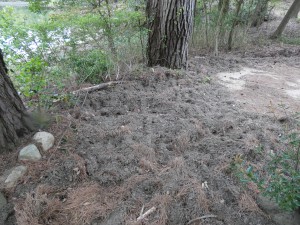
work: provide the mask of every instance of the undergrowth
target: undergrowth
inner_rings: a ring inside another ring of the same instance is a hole
[[[297,132],[292,132],[281,139],[286,148],[279,149],[275,152],[269,152],[269,159],[265,162],[265,166],[262,168],[258,168],[252,163],[240,157],[236,157],[233,161],[231,165],[240,181],[244,183],[252,183],[256,185],[262,195],[269,197],[275,201],[283,210],[290,211],[296,210],[300,208],[300,134]],[[260,146],[256,153],[261,154],[262,149]]]

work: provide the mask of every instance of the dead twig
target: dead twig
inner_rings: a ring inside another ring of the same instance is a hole
[[[153,207],[147,211],[143,214],[142,215],[142,210],[141,212],[142,216],[141,214],[137,219],[137,223],[138,222],[144,219],[149,215],[155,211],[156,209],[156,207]]]
[[[204,215],[206,216],[202,216],[194,219],[188,222],[186,225],[189,225],[199,220],[205,219],[208,218],[217,218],[217,216],[215,215]]]
[[[110,81],[112,82],[103,83],[90,87],[80,89],[72,92],[73,94],[77,94],[81,92],[85,92],[89,93],[94,91],[103,89],[113,85],[116,84],[122,83],[122,81]]]
[[[140,218],[143,214],[144,210],[144,205],[143,205],[141,210],[140,213]]]

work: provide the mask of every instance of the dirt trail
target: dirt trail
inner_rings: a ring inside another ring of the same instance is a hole
[[[257,65],[253,68],[246,67],[242,67],[240,71],[236,72],[222,72],[217,75],[221,83],[228,87],[236,101],[243,104],[243,108],[248,111],[265,114],[278,117],[289,115],[294,112],[300,112],[300,61],[294,65],[289,65],[279,62],[273,65],[267,65],[265,64]]]

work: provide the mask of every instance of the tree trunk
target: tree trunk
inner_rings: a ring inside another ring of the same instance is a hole
[[[298,18],[298,16],[300,9],[300,4],[298,4],[294,9],[292,13],[291,18]]]
[[[7,70],[3,58],[3,54],[0,48],[0,153],[11,150],[18,144],[19,138],[33,129],[34,128],[30,126],[29,117],[26,113],[26,110],[23,104],[8,75],[7,74]]]
[[[300,6],[300,0],[294,0],[293,4],[291,6],[283,19],[277,29],[271,36],[270,38],[273,39],[275,39],[281,36],[285,28],[291,17],[294,12],[294,11],[299,10]]]
[[[262,24],[267,13],[268,8],[268,4],[270,0],[259,0],[255,8],[254,13],[252,16],[251,26],[256,27],[260,26]]]
[[[219,0],[218,5],[218,10],[220,14],[221,11],[224,4],[223,12],[225,16],[226,15],[227,15],[229,10],[230,2],[229,0]]]
[[[228,49],[229,51],[232,50],[232,42],[233,38],[234,30],[238,23],[238,19],[241,9],[242,5],[244,1],[245,0],[239,0],[237,3],[235,16],[233,20],[231,28],[229,33],[228,42]]]
[[[158,65],[176,69],[186,67],[188,52],[188,44],[193,28],[195,4],[195,0],[148,0],[146,12],[147,12],[149,31],[147,51],[148,66],[153,66]]]
[[[218,56],[219,54],[219,38],[221,33],[221,29],[226,15],[225,12],[226,14],[227,7],[229,3],[229,0],[224,0],[223,2],[222,0],[222,5],[220,10],[219,11],[219,15],[215,30],[215,47],[214,52],[215,56]]]

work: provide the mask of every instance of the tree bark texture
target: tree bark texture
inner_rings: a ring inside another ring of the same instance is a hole
[[[275,39],[281,36],[286,26],[294,12],[300,8],[300,0],[294,0],[293,4],[291,6],[285,16],[276,30],[271,36],[270,38],[273,39]]]
[[[178,69],[187,66],[188,48],[188,44],[193,30],[194,14],[196,0],[148,0],[146,12],[147,12],[149,31],[147,51],[148,66],[152,66],[159,65],[174,69]]]
[[[4,62],[2,52],[0,48],[0,153],[11,150],[18,144],[19,138],[34,128],[30,128],[29,118],[26,113],[26,110],[24,106],[7,73],[7,69]]]
[[[294,9],[292,13],[291,18],[298,18],[298,16],[300,9],[300,4],[298,4]]]

